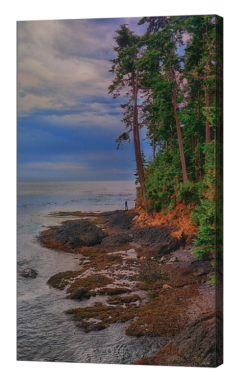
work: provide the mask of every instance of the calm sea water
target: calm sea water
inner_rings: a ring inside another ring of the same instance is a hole
[[[124,334],[125,324],[115,324],[102,331],[87,334],[81,329],[76,327],[75,323],[64,312],[70,308],[90,305],[103,298],[97,297],[81,303],[65,299],[65,293],[49,287],[46,283],[50,276],[61,271],[79,269],[79,256],[46,249],[39,245],[37,238],[40,231],[51,225],[60,224],[65,218],[52,217],[48,214],[53,211],[104,211],[120,209],[124,209],[124,201],[127,200],[129,208],[134,207],[135,193],[135,184],[131,181],[115,182],[80,182],[18,183],[17,214],[17,269],[32,268],[38,271],[37,279],[26,279],[17,274],[17,360],[53,361],[101,363],[115,363],[130,364],[143,357],[153,355],[165,344],[166,340],[161,338],[129,337]]]

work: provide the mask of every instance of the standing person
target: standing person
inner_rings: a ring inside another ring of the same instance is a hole
[[[128,204],[126,200],[125,203],[125,210],[128,210]]]

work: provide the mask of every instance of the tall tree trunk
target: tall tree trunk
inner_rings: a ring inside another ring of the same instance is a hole
[[[172,88],[172,103],[174,107],[174,111],[176,124],[177,130],[178,140],[180,153],[182,170],[183,176],[183,181],[185,182],[188,180],[186,168],[186,164],[184,154],[182,139],[181,134],[180,123],[177,112],[178,106],[177,101],[176,90],[174,86]],[[172,82],[175,82],[175,77],[174,70],[172,64],[170,64],[170,78]]]
[[[208,116],[206,116],[206,143],[210,143],[211,141],[211,130]],[[211,95],[205,92],[205,101],[206,109],[206,113],[209,114],[209,109],[211,101]]]
[[[138,109],[137,105],[138,85],[138,72],[137,70],[135,78],[132,80],[133,88],[133,136],[135,155],[136,163],[138,174],[140,184],[144,203],[146,204],[147,201],[146,196],[145,184],[144,173],[143,164],[141,155],[140,142],[139,128],[138,123]]]

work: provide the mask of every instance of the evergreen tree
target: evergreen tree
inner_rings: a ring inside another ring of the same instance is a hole
[[[211,126],[209,120],[214,113],[215,80],[216,62],[216,17],[207,15],[203,16],[193,16],[186,19],[186,30],[193,36],[187,46],[185,53],[185,75],[188,80],[190,91],[193,95],[196,91],[196,98],[198,102],[199,114],[200,112],[200,100],[204,106],[202,109],[206,119],[205,128],[205,142],[210,143],[212,139]]]
[[[176,52],[177,44],[182,44],[182,31],[181,24],[182,18],[178,17],[146,17],[141,19],[140,24],[148,23],[147,36],[149,40],[147,45],[149,48],[150,54],[145,53],[146,59],[149,60],[149,66],[151,62],[154,69],[158,62],[158,68],[160,76],[158,76],[158,80],[163,76],[164,80],[163,83],[166,90],[166,97],[170,99],[173,107],[173,111],[177,132],[183,177],[183,181],[186,182],[188,178],[182,140],[181,125],[178,112],[179,108],[177,96],[177,89],[178,75],[181,71],[180,62],[178,59]]]
[[[141,152],[141,154],[143,166],[144,172],[147,167],[148,165],[148,162],[146,158],[145,153],[142,147]],[[137,166],[134,173],[135,179],[135,184],[137,185],[139,182],[139,176],[138,176],[139,174],[137,168]]]
[[[115,77],[112,84],[109,88],[109,93],[112,93],[114,98],[120,96],[122,91],[128,99],[127,103],[120,105],[124,110],[124,116],[123,121],[128,130],[117,138],[118,146],[124,141],[122,140],[129,140],[129,134],[132,130],[133,134],[133,138],[137,170],[144,203],[146,203],[146,196],[144,172],[142,159],[141,155],[138,110],[138,95],[140,86],[139,73],[137,63],[140,50],[139,42],[140,38],[130,31],[126,24],[122,24],[120,29],[116,31],[117,35],[115,38],[117,45],[113,50],[117,53],[117,57],[111,61],[113,64],[110,72],[114,73]]]
[[[131,32],[126,25],[122,25],[115,38],[117,45],[114,49],[117,54],[111,70],[115,74],[115,78],[109,90],[115,98],[124,93],[127,99],[126,103],[121,105],[124,111],[123,121],[127,129],[117,139],[118,147],[128,140],[132,131],[135,151],[136,167],[135,178],[140,182],[144,203],[146,202],[147,211],[169,211],[183,204],[189,207],[193,223],[197,227],[198,231],[195,241],[197,247],[194,251],[201,257],[209,253],[219,253],[222,246],[222,194],[223,190],[222,173],[223,152],[222,147],[222,120],[223,106],[222,81],[223,59],[222,38],[223,26],[221,17],[210,15],[205,16],[171,17],[146,17],[141,19],[139,24],[148,24],[146,33],[140,37]],[[152,147],[153,160],[146,163],[144,153],[141,149],[139,130],[143,126],[146,130],[146,136]],[[178,55],[178,49],[184,45],[183,55]],[[184,44],[183,39],[185,33],[189,40]]]

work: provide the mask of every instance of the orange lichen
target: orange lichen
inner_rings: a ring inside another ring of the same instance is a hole
[[[144,227],[149,225],[150,226],[164,226],[168,229],[176,228],[171,234],[174,238],[180,239],[182,235],[185,236],[187,242],[195,235],[197,231],[197,227],[192,224],[191,219],[191,213],[189,207],[182,202],[178,202],[174,208],[170,211],[166,212],[148,213],[140,207],[138,210],[139,216],[137,220],[137,224]]]
[[[181,229],[171,233],[171,235],[172,237],[178,239],[179,241],[182,237],[184,233],[183,234],[183,230],[181,227]]]

